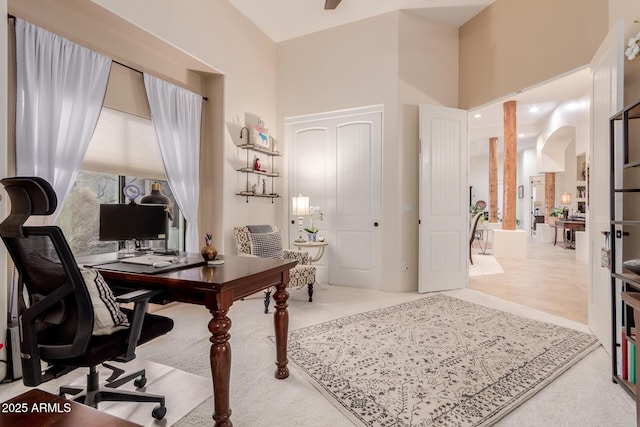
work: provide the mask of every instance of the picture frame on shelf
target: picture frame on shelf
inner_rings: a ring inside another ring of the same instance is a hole
[[[270,139],[268,130],[261,126],[257,125],[252,125],[249,127],[250,131],[250,136],[249,140],[252,145],[268,150],[270,150]]]

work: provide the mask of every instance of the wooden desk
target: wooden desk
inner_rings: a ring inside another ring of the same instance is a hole
[[[49,426],[64,427],[141,427],[140,425],[124,420],[93,408],[38,389],[33,389],[20,395],[0,404],[0,426],[18,426],[41,427]]]
[[[231,357],[230,336],[231,321],[227,314],[233,302],[272,286],[278,288],[273,296],[276,303],[274,315],[274,324],[276,344],[276,365],[275,378],[286,379],[289,375],[287,363],[288,315],[287,307],[288,293],[285,289],[289,279],[289,269],[295,266],[297,261],[275,259],[232,256],[218,256],[225,261],[220,267],[203,266],[156,274],[147,274],[127,273],[97,268],[110,285],[126,288],[162,289],[167,300],[203,305],[210,311],[212,317],[207,326],[212,335],[210,357],[214,395],[214,418],[216,427],[232,427],[229,397]]]
[[[561,221],[556,221],[556,227],[562,226],[563,232],[563,239],[564,247],[572,249],[575,248],[575,231],[585,231],[585,221],[567,220],[563,220]],[[566,238],[566,232],[567,230],[571,231],[573,237],[568,240]],[[554,243],[555,245],[555,238]],[[557,234],[557,228],[556,231]]]

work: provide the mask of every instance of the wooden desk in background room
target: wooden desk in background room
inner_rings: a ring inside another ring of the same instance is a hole
[[[96,266],[110,286],[126,288],[163,289],[163,297],[168,301],[176,301],[204,305],[210,312],[212,317],[207,326],[212,335],[210,339],[212,343],[210,357],[214,395],[214,418],[216,426],[227,427],[232,425],[230,418],[231,412],[229,398],[231,355],[231,347],[229,342],[231,322],[227,314],[233,302],[275,285],[277,289],[273,297],[275,302],[274,323],[276,346],[276,378],[283,379],[289,376],[287,360],[288,320],[286,285],[289,281],[289,269],[295,266],[296,261],[276,259],[232,256],[218,256],[225,261],[221,266],[215,267],[201,266],[157,274],[139,274],[109,270]]]
[[[556,221],[556,227],[562,227],[563,231],[563,243],[565,248],[575,248],[575,231],[585,231],[585,221],[571,220],[563,220],[559,221]],[[571,233],[572,238],[568,239],[566,237],[566,233],[568,229]]]

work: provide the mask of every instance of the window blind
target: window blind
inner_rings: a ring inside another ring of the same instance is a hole
[[[95,172],[166,180],[166,177],[154,126],[151,120],[109,108],[103,107],[93,136],[82,164],[81,169]]]

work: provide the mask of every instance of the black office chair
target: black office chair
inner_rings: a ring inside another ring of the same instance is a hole
[[[103,363],[110,360],[127,361],[134,359],[136,346],[169,332],[173,327],[173,321],[168,318],[146,313],[147,302],[156,293],[147,291],[136,291],[116,298],[118,303],[134,303],[133,310],[122,309],[129,319],[130,326],[106,335],[93,335],[94,313],[89,291],[61,229],[56,226],[24,226],[25,221],[32,215],[50,215],[56,210],[57,200],[54,190],[46,180],[36,177],[15,177],[0,180],[10,197],[11,213],[0,225],[0,235],[19,273],[18,302],[23,381],[26,386],[35,386],[79,367],[89,367],[86,389],[70,386],[60,387],[60,395],[73,394],[76,401],[95,407],[102,401],[159,402],[152,412],[154,418],[161,419],[166,415],[165,396],[147,394],[135,391],[115,390],[121,385],[132,380],[138,389],[147,384],[144,369],[120,378],[125,371]],[[100,386],[97,367],[100,363],[114,371],[104,386]],[[48,364],[43,371],[42,361]]]

